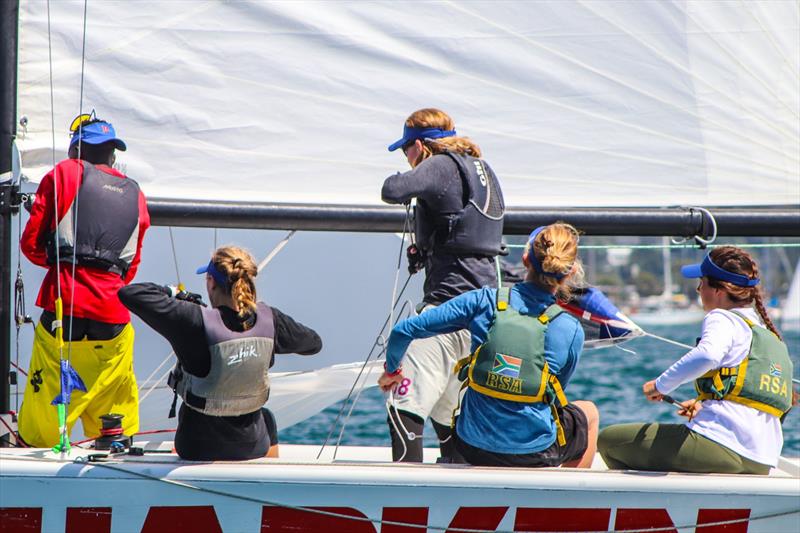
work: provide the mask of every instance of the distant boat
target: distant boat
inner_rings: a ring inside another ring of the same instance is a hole
[[[696,305],[693,305],[685,295],[673,293],[673,285],[670,242],[669,237],[664,237],[662,252],[663,274],[663,291],[660,295],[644,299],[639,307],[630,313],[631,320],[643,326],[664,326],[694,324],[702,321],[705,312]]]
[[[781,310],[781,329],[788,331],[800,331],[800,259],[796,268],[794,274],[788,293]]]

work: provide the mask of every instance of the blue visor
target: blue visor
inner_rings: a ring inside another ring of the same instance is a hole
[[[746,287],[752,287],[758,285],[760,281],[758,278],[752,279],[747,276],[727,271],[718,266],[711,260],[710,255],[706,255],[702,263],[683,266],[680,273],[686,278],[696,278],[707,277],[731,283],[737,286]]]
[[[394,151],[415,140],[436,139],[454,136],[456,135],[456,130],[443,130],[439,128],[417,128],[404,126],[402,138],[392,144],[388,148],[389,151]]]
[[[214,264],[213,259],[206,265],[198,268],[196,271],[197,274],[203,274],[208,273],[220,286],[227,288],[229,284],[228,280],[226,275],[219,271]]]
[[[73,132],[70,142],[70,147],[78,142],[95,145],[113,141],[116,149],[122,151],[126,151],[126,144],[120,139],[116,137],[115,129],[110,123],[103,121],[97,121],[82,125]]]
[[[534,249],[534,242],[539,233],[544,230],[548,226],[541,226],[532,231],[528,239],[529,250],[528,255],[528,259],[536,272],[545,276],[554,278],[560,280],[566,277],[568,273],[558,273],[548,272],[544,270],[542,265],[538,258],[536,257]]]

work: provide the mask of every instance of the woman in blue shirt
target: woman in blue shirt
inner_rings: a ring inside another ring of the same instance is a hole
[[[387,348],[386,370],[379,380],[382,390],[388,391],[403,383],[401,360],[412,339],[425,338],[466,328],[471,332],[473,364],[470,368],[470,385],[463,396],[454,436],[458,450],[471,464],[490,466],[551,466],[590,467],[596,448],[599,419],[597,408],[589,401],[567,402],[560,389],[565,388],[578,363],[585,335],[578,321],[555,306],[556,298],[567,299],[570,285],[575,285],[583,275],[578,257],[578,233],[571,225],[556,223],[533,231],[522,259],[527,269],[526,281],[513,286],[507,294],[489,287],[469,291],[427,312],[400,322],[392,331]],[[510,322],[514,323],[500,335],[492,331]]]

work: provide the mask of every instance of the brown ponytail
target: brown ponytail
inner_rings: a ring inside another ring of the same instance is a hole
[[[578,256],[579,233],[573,226],[565,223],[558,222],[548,226],[538,234],[533,244],[531,251],[530,242],[525,252],[529,257],[532,252],[541,265],[544,272],[556,274],[565,274],[564,278],[560,279],[540,273],[533,266],[532,262],[528,260],[528,273],[526,279],[550,290],[555,289],[557,298],[565,301],[569,299],[572,287],[580,286],[583,282],[583,269]]]
[[[235,246],[225,246],[216,250],[213,256],[213,263],[221,273],[227,277],[231,295],[236,305],[236,310],[240,318],[244,318],[256,311],[256,297],[255,278],[257,274],[257,267],[253,258],[246,250]]]
[[[763,296],[760,286],[746,287],[737,286],[731,283],[711,278],[706,278],[710,287],[725,291],[731,300],[738,305],[746,305],[753,304],[757,312],[767,328],[771,331],[780,339],[782,338],[775,325],[769,317],[763,301]],[[759,278],[759,272],[758,265],[749,253],[737,247],[731,246],[722,246],[711,251],[709,255],[714,263],[724,270],[749,277],[751,279]]]

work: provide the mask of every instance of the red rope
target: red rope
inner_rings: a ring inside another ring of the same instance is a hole
[[[163,433],[174,433],[177,429],[162,429],[160,430],[152,430],[139,432],[134,435],[135,436],[154,434]],[[97,439],[97,437],[92,438],[88,438],[77,442],[70,443],[74,446],[78,446]],[[121,434],[123,430],[119,429],[119,433],[114,434]],[[101,429],[101,434],[103,431]]]
[[[26,376],[28,375],[26,371],[22,368],[16,364],[12,361],[10,361],[10,364],[13,366],[20,372],[24,375]]]
[[[9,425],[4,418],[0,415],[0,420],[9,432],[9,434],[13,436],[16,440],[18,444],[21,444],[21,446],[26,448],[29,447]],[[7,413],[13,415],[15,414],[12,410]]]

